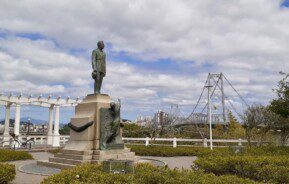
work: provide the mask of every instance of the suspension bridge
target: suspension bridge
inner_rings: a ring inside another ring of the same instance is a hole
[[[180,110],[178,105],[172,106],[169,114],[174,114],[170,123],[170,125],[178,127],[182,126],[191,125],[203,125],[209,123],[209,118],[211,118],[211,123],[214,124],[228,125],[228,112],[232,112],[237,118],[241,119],[242,117],[240,110],[245,108],[249,106],[248,104],[238,91],[223,73],[209,73],[203,87],[200,95],[195,106],[193,108],[192,112],[186,117],[179,116]],[[240,107],[236,107],[236,103],[242,106]]]

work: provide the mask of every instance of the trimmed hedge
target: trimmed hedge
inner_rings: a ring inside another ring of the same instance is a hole
[[[9,150],[0,149],[0,162],[13,161],[18,160],[22,160],[33,159],[32,155],[28,153],[23,151],[19,151]]]
[[[85,183],[110,184],[159,184],[163,183],[170,184],[213,184],[228,184],[226,183],[238,184],[242,183],[247,184],[254,183],[253,181],[246,179],[239,178],[235,176],[230,175],[224,176],[216,176],[213,174],[207,174],[201,171],[179,170],[171,170],[166,167],[155,167],[149,164],[138,164],[135,169],[135,174],[115,174],[102,172],[101,165],[85,164],[68,170],[64,170],[60,173],[49,177],[43,180],[42,184],[52,184]]]
[[[15,169],[15,165],[4,163],[0,163],[0,184],[1,184],[7,183],[15,179],[16,172]]]
[[[195,156],[199,157],[216,156],[234,156],[236,155],[232,149],[228,148],[215,148],[212,150],[208,149],[210,148],[198,147],[176,147],[176,148],[165,146],[134,146],[130,145],[131,150],[137,154],[135,155],[146,156],[161,156],[165,157],[178,156]],[[251,156],[249,155],[256,156],[285,156],[285,155],[289,156],[289,147],[263,146],[265,147],[258,147],[246,148],[244,152],[245,153],[240,153],[237,155]]]
[[[275,156],[235,156],[223,157],[220,156],[216,157],[212,157],[200,158],[195,161],[195,165],[199,168],[204,170],[205,172],[209,172],[213,173],[217,175],[232,174],[245,178],[249,178],[254,180],[267,182],[272,183],[289,183],[289,157],[287,156],[273,157]]]
[[[285,155],[289,156],[289,147],[283,146],[262,146],[260,147],[247,147],[243,155],[252,156],[287,156]]]
[[[228,148],[217,148],[213,150],[208,149],[210,148],[194,147],[176,147],[176,148],[164,146],[127,146],[132,149],[130,150],[136,153],[136,155],[143,156],[160,156],[164,157],[181,156],[196,156],[201,157],[208,156],[227,155],[232,155],[235,153]]]

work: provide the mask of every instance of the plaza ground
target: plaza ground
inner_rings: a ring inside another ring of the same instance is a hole
[[[50,157],[54,155],[48,152],[33,152],[35,153],[30,153],[34,156],[32,157],[36,160],[26,160],[9,162],[15,164],[16,168],[17,168],[15,181],[14,179],[12,183],[13,184],[38,184],[45,178],[49,176],[45,176],[33,174],[29,174],[21,172],[17,169],[21,166],[24,165],[31,163],[36,163],[37,160],[48,160],[49,156]],[[194,161],[195,161],[197,157],[188,156],[174,157],[159,157],[145,156],[140,157],[143,158],[156,159],[167,163],[168,166],[173,169],[174,168],[181,168],[190,169],[193,162]]]

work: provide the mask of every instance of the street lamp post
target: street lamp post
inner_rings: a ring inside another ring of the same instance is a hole
[[[28,127],[27,134],[28,136],[30,132],[30,127],[31,121],[29,117],[27,123],[28,124],[27,129]]]

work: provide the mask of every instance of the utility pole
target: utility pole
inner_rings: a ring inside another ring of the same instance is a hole
[[[211,75],[209,72],[208,78],[208,82],[207,86],[205,86],[208,90],[208,102],[207,117],[209,125],[210,137],[210,147],[211,151],[213,149],[212,134],[212,126],[211,111],[211,93],[210,91],[212,86],[211,85]]]

